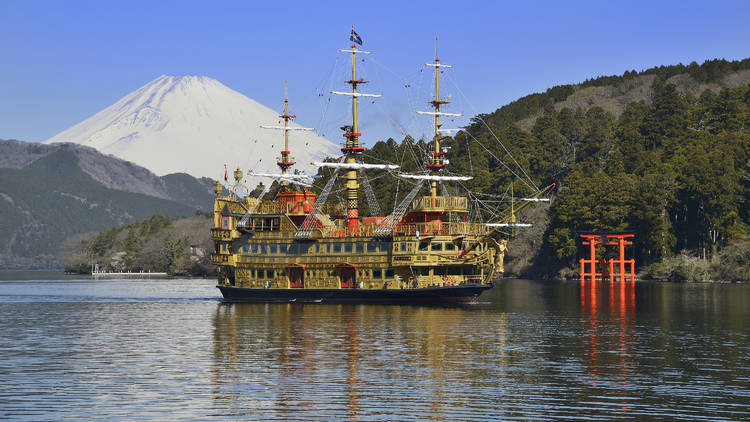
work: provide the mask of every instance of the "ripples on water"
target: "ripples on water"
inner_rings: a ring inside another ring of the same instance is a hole
[[[505,279],[476,306],[454,308],[407,306],[300,304],[222,304],[211,280],[162,280],[154,281],[28,280],[0,282],[0,417],[40,420],[107,418],[186,419],[191,418],[244,419],[427,419],[460,420],[515,419],[691,419],[750,420],[750,310],[750,285],[607,284],[553,283]]]

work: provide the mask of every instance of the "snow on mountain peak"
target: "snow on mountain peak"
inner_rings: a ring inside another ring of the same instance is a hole
[[[217,178],[223,176],[224,164],[231,168],[239,167],[257,172],[277,172],[275,158],[283,147],[283,131],[262,130],[259,125],[279,125],[279,113],[227,87],[215,79],[204,76],[175,76],[161,75],[93,116],[45,141],[45,143],[70,142],[90,146],[147,168],[158,175],[183,172],[199,177]],[[314,173],[309,163],[339,153],[335,144],[310,132],[296,131],[290,135],[290,148],[298,163],[294,168]]]

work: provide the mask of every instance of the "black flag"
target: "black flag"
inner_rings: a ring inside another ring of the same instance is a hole
[[[362,45],[362,38],[355,32],[353,28],[352,29],[350,37],[350,40],[360,45]]]

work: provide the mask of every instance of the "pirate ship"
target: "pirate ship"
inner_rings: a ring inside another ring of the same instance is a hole
[[[352,30],[351,48],[338,51],[351,55],[350,91],[330,91],[351,98],[352,124],[343,127],[345,140],[339,161],[312,163],[329,169],[333,173],[319,194],[314,193],[306,176],[289,172],[295,163],[289,148],[289,132],[309,129],[292,126],[285,92],[283,126],[263,126],[284,131],[284,148],[277,160],[280,174],[250,174],[274,179],[282,186],[274,201],[261,199],[267,190],[257,197],[240,194],[244,172],[238,168],[234,173],[235,185],[225,187],[218,181],[215,188],[214,225],[210,232],[216,248],[210,259],[218,266],[218,287],[227,301],[398,302],[473,302],[483,292],[493,287],[493,279],[504,271],[503,262],[508,240],[495,236],[496,227],[517,225],[513,213],[504,221],[490,225],[469,218],[470,200],[468,196],[452,196],[438,193],[438,183],[470,180],[470,176],[445,175],[446,151],[439,145],[449,131],[441,128],[441,116],[459,116],[440,109],[449,102],[440,99],[440,70],[450,66],[440,63],[437,54],[433,62],[425,65],[434,68],[434,98],[430,103],[433,110],[416,112],[434,118],[432,150],[427,157],[424,174],[401,174],[397,165],[363,163],[358,158],[364,149],[359,140],[361,136],[358,123],[358,100],[363,97],[377,97],[381,95],[360,92],[360,88],[369,82],[357,76],[357,56],[370,53],[356,48],[362,41]],[[374,196],[366,178],[362,179],[360,174],[364,169],[379,169],[416,184],[390,214],[361,217],[359,213],[358,192],[362,180],[368,197]],[[343,173],[345,188],[345,215],[337,217],[324,212],[326,202],[339,173]],[[420,196],[426,186],[428,194]]]

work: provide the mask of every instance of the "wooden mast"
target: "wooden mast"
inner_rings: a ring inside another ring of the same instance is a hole
[[[426,166],[430,171],[433,176],[437,176],[437,173],[445,167],[444,157],[447,153],[440,150],[441,128],[440,116],[461,116],[461,114],[440,112],[440,106],[443,104],[449,104],[450,101],[440,100],[439,82],[440,68],[449,68],[453,66],[441,64],[438,55],[438,39],[436,36],[435,49],[435,57],[433,63],[427,63],[424,65],[434,67],[434,91],[435,96],[433,100],[429,102],[434,108],[433,112],[416,111],[420,114],[434,115],[434,150],[429,154],[430,158],[429,162]],[[437,186],[438,178],[431,179],[431,195],[434,199],[437,195]]]
[[[284,114],[279,117],[284,118],[284,149],[281,153],[281,158],[277,164],[280,167],[282,176],[287,174],[287,169],[295,163],[290,159],[289,140],[289,132],[288,127],[290,119],[296,117],[288,114],[288,108],[287,81],[285,81],[284,92]],[[288,190],[288,181],[284,179],[281,180],[284,192]]]
[[[351,49],[338,51],[352,54],[352,79],[344,82],[351,84],[352,88],[351,92],[330,91],[334,94],[352,96],[352,127],[346,126],[342,128],[346,132],[342,135],[346,138],[345,146],[341,150],[345,157],[343,164],[348,165],[348,170],[345,177],[346,182],[347,216],[347,234],[351,236],[357,236],[359,233],[358,227],[359,223],[358,204],[358,171],[356,155],[363,152],[364,148],[360,146],[358,139],[363,135],[359,132],[358,123],[358,97],[380,97],[383,95],[377,94],[367,94],[358,92],[357,88],[359,84],[363,84],[369,82],[362,79],[357,79],[356,57],[357,53],[362,54],[370,54],[370,52],[356,49],[356,43],[362,44],[361,38],[354,31],[353,26],[350,38],[352,40]]]
[[[436,36],[435,57],[434,61],[435,65],[434,71],[435,87],[435,97],[432,102],[435,111],[434,120],[434,150],[432,160],[432,170],[435,174],[440,170],[442,163],[442,157],[440,154],[440,134],[439,130],[440,126],[440,116],[439,114],[441,102],[439,98],[439,70],[438,39]],[[431,180],[431,195],[433,198],[437,196],[437,180]]]
[[[352,64],[352,76],[351,81],[346,81],[352,85],[352,111],[353,121],[351,131],[344,134],[346,138],[346,146],[342,151],[346,156],[344,163],[352,164],[356,163],[356,155],[359,151],[359,144],[358,139],[361,134],[358,130],[358,109],[357,84],[366,82],[357,80],[356,69],[356,45],[353,41],[351,46]],[[349,169],[346,174],[347,223],[347,229],[348,235],[353,236],[358,235],[358,225],[359,221],[358,208],[358,184],[357,175],[358,173],[356,169]]]

